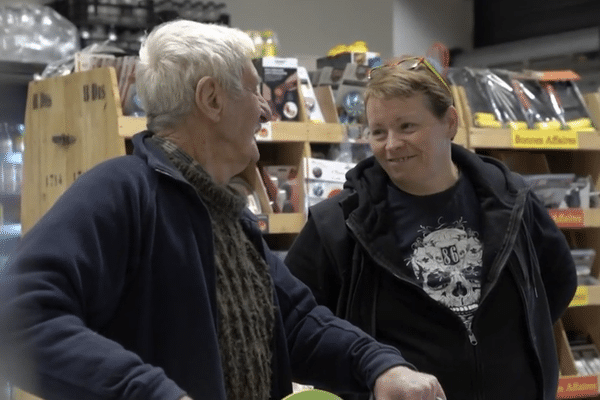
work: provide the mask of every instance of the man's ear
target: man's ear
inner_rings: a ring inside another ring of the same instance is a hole
[[[213,121],[218,122],[221,117],[221,112],[224,106],[225,93],[221,86],[213,77],[206,76],[200,79],[196,87],[195,96],[195,102],[200,112]]]
[[[450,106],[446,112],[446,114],[444,118],[448,124],[448,137],[452,140],[455,136],[457,132],[458,126],[458,113],[455,107],[454,106]]]

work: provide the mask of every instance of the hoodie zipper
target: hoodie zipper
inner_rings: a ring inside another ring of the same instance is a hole
[[[422,290],[422,287],[400,275],[388,264],[386,260],[382,259],[377,255],[373,253],[369,253],[369,254],[377,264],[391,274],[397,279],[405,283],[421,290]],[[447,313],[457,320],[466,330],[468,340],[474,347],[479,343],[474,333],[471,329],[466,327],[462,320],[458,315],[448,308],[440,304],[440,309]],[[345,221],[348,227],[354,235],[357,241],[366,249],[368,248],[366,241],[362,239],[360,235],[357,234],[357,230],[349,218]],[[354,298],[356,293],[353,291],[348,294]],[[434,302],[438,304],[440,303]]]
[[[457,321],[464,328],[466,333],[466,337],[471,345],[475,378],[473,381],[473,386],[477,396],[474,400],[482,400],[484,399],[479,377],[481,374],[481,369],[479,361],[478,350],[477,346],[478,342],[476,335],[470,327],[466,327],[462,319],[448,308],[440,305],[441,312],[446,312],[452,315]],[[383,268],[401,281],[417,288],[422,289],[420,286],[396,273],[387,262],[375,254],[370,254],[374,261],[382,268]],[[354,235],[357,241],[367,250],[366,242],[357,233],[357,230],[349,218],[346,222],[348,227]],[[354,297],[354,291],[348,294]]]
[[[513,248],[516,240],[518,227],[523,216],[525,200],[527,193],[524,189],[518,195],[509,223],[508,231],[503,242],[500,252],[494,260],[487,279],[489,283],[487,292],[483,293],[479,303],[481,305],[495,286]],[[481,373],[481,366],[477,348],[478,340],[472,328],[475,322],[477,311],[472,320],[471,327],[466,327],[466,334],[473,350],[473,358],[475,369],[476,377],[479,377]],[[376,253],[369,253],[375,262],[398,279],[408,284],[421,289],[417,284],[397,274],[391,266]],[[358,230],[351,219],[347,218],[346,223],[358,242],[366,249],[368,249],[366,241],[358,234]],[[474,380],[477,396],[480,400],[484,398],[482,389],[478,379]],[[449,312],[462,323],[462,320],[454,313],[448,309]],[[354,291],[348,295],[354,296]]]

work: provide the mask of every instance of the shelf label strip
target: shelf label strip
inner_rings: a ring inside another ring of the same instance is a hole
[[[576,398],[583,397],[587,397],[591,395],[596,395],[599,393],[598,388],[598,376],[585,376],[581,377],[578,376],[574,377],[560,378],[557,396],[558,399]]]
[[[569,306],[570,307],[585,306],[589,304],[589,287],[587,286],[578,286],[576,290],[575,294]]]
[[[512,146],[515,148],[538,149],[579,149],[579,136],[577,131],[573,130],[547,129],[540,130],[530,129],[525,130],[521,129],[512,129],[511,134]]]
[[[585,220],[584,213],[583,209],[579,208],[571,208],[569,209],[552,209],[548,210],[550,215],[555,222],[558,227],[563,228],[581,228],[585,227]]]

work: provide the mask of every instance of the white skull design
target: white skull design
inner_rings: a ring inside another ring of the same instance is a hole
[[[453,228],[445,228],[427,234],[411,256],[410,262],[417,278],[423,282],[423,288],[429,296],[448,307],[458,314],[471,313],[478,305],[480,290],[479,278],[482,262],[482,247],[477,237],[469,236],[463,229]]]

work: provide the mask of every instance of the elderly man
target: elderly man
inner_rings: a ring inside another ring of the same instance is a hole
[[[1,371],[15,384],[46,399],[142,399],[146,400],[209,399],[280,399],[292,392],[292,379],[342,392],[373,392],[377,399],[432,399],[445,397],[434,376],[415,372],[394,348],[380,344],[349,323],[335,317],[327,308],[317,305],[311,293],[265,245],[243,198],[227,186],[230,179],[260,158],[254,136],[261,122],[270,118],[270,110],[257,88],[260,80],[249,57],[253,44],[247,35],[236,29],[181,20],[154,28],[142,46],[136,82],[148,119],[148,130],[133,136],[134,154],[106,161],[80,177],[23,239],[3,275],[0,288]],[[26,355],[31,362],[30,374],[17,367]]]

